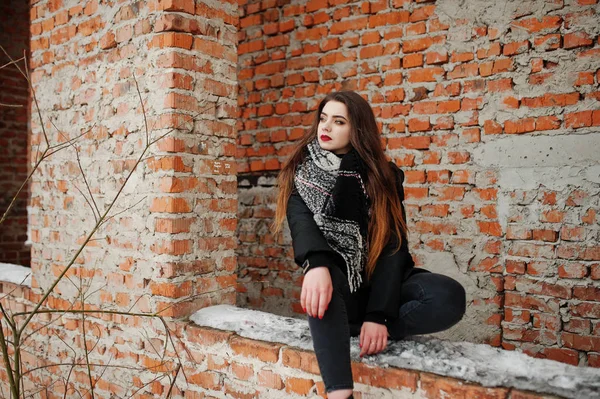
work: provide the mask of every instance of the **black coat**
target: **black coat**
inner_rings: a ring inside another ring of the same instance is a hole
[[[408,249],[407,238],[403,237],[401,248],[398,252],[392,253],[397,245],[397,238],[393,234],[383,250],[378,260],[374,271],[369,281],[363,284],[359,290],[350,296],[348,313],[350,323],[359,324],[365,321],[370,321],[385,324],[387,320],[397,318],[400,304],[401,284],[413,271],[414,263]],[[298,193],[294,190],[289,199],[287,209],[287,217],[292,239],[295,263],[304,268],[304,272],[318,266],[338,267],[346,274],[346,264],[342,257],[330,247],[313,218],[313,215]],[[397,175],[396,184],[400,200],[403,204],[404,196],[403,186],[404,174],[394,163],[390,162]],[[402,206],[403,217],[405,217],[404,207]]]

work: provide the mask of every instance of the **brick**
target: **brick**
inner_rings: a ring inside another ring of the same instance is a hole
[[[600,303],[588,302],[584,302],[577,304],[570,304],[570,308],[572,315],[582,317],[593,318],[597,319],[600,318]]]
[[[510,56],[523,53],[529,50],[529,43],[528,39],[523,41],[517,42],[513,42],[504,44],[502,51],[503,55],[508,56]]]
[[[430,397],[467,398],[478,398],[501,399],[506,399],[508,396],[509,388],[488,388],[480,386],[468,384],[458,380],[425,373],[420,373],[420,380],[421,388],[425,393],[426,397]]]
[[[505,308],[505,314],[504,321],[514,324],[526,324],[530,323],[531,319],[531,312],[524,310],[516,310],[509,308]]]
[[[545,358],[576,366],[579,364],[579,353],[574,350],[563,348],[544,348],[542,351],[543,355],[545,355]]]
[[[370,16],[368,20],[368,24],[369,28],[376,28],[381,26],[390,25],[395,25],[402,24],[408,22],[409,16],[409,12],[405,11],[393,11],[395,12],[383,13],[377,13],[376,15]]]
[[[600,337],[590,336],[582,336],[566,332],[561,333],[561,341],[565,347],[579,350],[588,351],[593,351],[597,352],[600,351]]]
[[[484,133],[487,134],[497,134],[502,133],[503,129],[501,125],[495,121],[491,120],[488,120],[484,121]]]
[[[444,52],[431,51],[426,54],[426,62],[428,65],[432,65],[443,64],[448,62],[448,53]]]
[[[434,205],[425,205],[421,207],[421,213],[423,216],[430,217],[445,217],[448,215],[449,211],[449,205],[447,204],[436,204]]]
[[[183,213],[191,212],[191,208],[187,200],[183,198],[161,197],[163,198],[154,198],[151,205],[150,210],[152,212]]]
[[[507,273],[518,274],[524,274],[525,272],[525,262],[512,260],[506,260],[506,271]]]
[[[579,299],[589,301],[593,301],[600,302],[600,288],[591,286],[573,286],[573,297]]]
[[[412,118],[408,120],[408,128],[409,132],[416,132],[427,131],[431,130],[431,124],[428,118],[426,119],[422,119]]]
[[[588,269],[586,265],[580,263],[571,262],[562,264],[558,268],[558,273],[559,277],[564,278],[573,278],[580,279],[586,277],[588,274]]]
[[[587,127],[592,126],[592,111],[581,111],[577,112],[565,114],[565,128],[573,128],[575,129],[583,127]]]
[[[332,24],[329,30],[330,34],[337,35],[342,34],[348,31],[354,31],[363,29],[367,26],[368,22],[368,17],[361,17],[350,20],[347,20],[336,22]]]
[[[554,257],[554,246],[549,244],[535,244],[531,243],[515,242],[509,250],[508,254],[512,256],[517,256],[535,258],[545,258],[549,259]]]
[[[422,51],[427,49],[434,44],[434,40],[430,37],[426,37],[424,38],[405,40],[402,44],[402,51],[405,53],[410,53]]]
[[[193,15],[195,14],[195,2],[192,0],[160,0],[157,7],[159,10],[170,11],[177,11],[187,13]]]
[[[553,116],[547,116],[543,117],[540,117],[535,120],[535,131],[542,131],[555,130],[561,128],[561,121],[557,117]]]
[[[506,59],[499,59],[495,61],[494,62],[492,72],[494,74],[508,71],[512,70],[513,65],[512,63],[512,59],[508,58]]]
[[[301,395],[307,395],[314,386],[315,384],[314,380],[310,379],[299,378],[293,377],[288,377],[285,381],[285,388],[286,392],[291,393],[295,393]]]
[[[282,345],[257,341],[256,341],[240,337],[234,337],[228,341],[234,353],[253,358],[256,358],[262,361],[272,363],[276,363],[279,358],[279,352]]]
[[[560,48],[561,44],[561,39],[562,39],[560,34],[550,34],[542,36],[535,38],[533,43],[534,47],[538,50],[547,51],[554,50]]]
[[[567,241],[581,241],[585,240],[585,229],[582,227],[578,227],[562,226],[560,233],[561,239]]]
[[[405,56],[402,60],[402,64],[403,68],[408,68],[419,67],[423,66],[423,55],[419,53],[414,53],[416,54],[410,54]]]
[[[558,238],[558,232],[556,231],[544,229],[534,229],[533,232],[533,239],[535,240],[551,242],[556,242]]]
[[[383,55],[383,46],[381,45],[374,45],[372,46],[362,47],[359,54],[361,59],[366,59],[381,56]]]
[[[433,82],[438,80],[438,78],[443,77],[445,72],[442,68],[438,67],[430,67],[432,68],[412,69],[407,73],[407,77],[408,81],[412,83],[425,82]]]
[[[586,32],[580,31],[582,32],[576,32],[565,34],[563,38],[563,48],[568,49],[592,45],[593,41]]]
[[[284,384],[281,376],[269,370],[262,370],[258,372],[258,382],[259,386],[261,386],[273,389],[280,390],[284,388]]]
[[[427,5],[429,6],[418,7],[420,8],[415,8],[411,14],[410,15],[409,21],[412,22],[427,20],[434,14],[435,10],[435,5]]]
[[[309,352],[288,348],[283,348],[281,353],[282,365],[302,370],[309,373],[315,374],[319,375],[319,369],[316,357],[313,352]]]
[[[149,44],[149,48],[157,47],[160,48],[179,48],[191,50],[193,42],[193,36],[185,33],[173,32],[167,32],[155,35],[152,39]]]
[[[544,261],[540,260],[534,260],[536,261],[531,261],[527,263],[527,274],[534,276],[540,276],[544,277],[549,276],[555,276],[555,265],[551,262]]]
[[[513,83],[511,78],[503,78],[505,79],[501,79],[491,80],[487,82],[488,90],[488,91],[492,92],[496,92],[512,90]]]
[[[462,64],[458,65],[451,71],[447,74],[448,79],[458,79],[476,76],[479,74],[479,65],[475,63],[471,64]]]
[[[530,18],[523,18],[513,22],[510,24],[526,30],[530,33],[548,32],[557,30],[561,27],[562,21],[562,17],[558,16],[545,16],[540,19],[534,17]]]
[[[511,121],[506,121],[504,125],[504,131],[508,134],[519,134],[531,132],[535,131],[535,118],[526,118],[521,120]]]
[[[390,368],[385,368],[387,369],[370,367],[362,363],[352,362],[352,370],[354,381],[371,386],[398,390],[402,389],[406,389],[412,392],[416,391],[418,377],[418,373],[413,371]]]

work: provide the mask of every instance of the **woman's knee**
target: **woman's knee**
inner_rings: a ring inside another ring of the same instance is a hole
[[[450,323],[453,325],[459,322],[466,312],[466,292],[463,286],[457,281],[449,277],[446,280],[445,294],[441,299]]]

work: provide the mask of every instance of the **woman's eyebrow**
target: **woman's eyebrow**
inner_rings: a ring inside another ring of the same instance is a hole
[[[347,120],[347,118],[341,115],[333,115],[333,117],[337,117],[341,118],[345,120]],[[327,114],[325,112],[321,112],[321,115],[327,116]]]

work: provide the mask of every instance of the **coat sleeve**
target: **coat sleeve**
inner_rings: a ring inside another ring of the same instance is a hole
[[[401,289],[401,285],[404,276],[408,269],[414,267],[414,262],[409,252],[407,239],[403,235],[400,249],[396,252],[394,252],[398,244],[396,235],[394,233],[384,248],[378,260],[374,271],[369,282],[370,288],[369,297],[364,320],[381,324],[385,324],[387,320],[397,318],[400,305]],[[397,174],[397,179],[396,183],[400,200],[402,205],[402,211],[404,219],[406,221],[403,202],[404,198],[403,186],[404,174],[394,163],[393,167]]]
[[[340,255],[331,248],[313,218],[313,214],[304,202],[299,194],[294,190],[289,198],[287,206],[287,219],[291,234],[295,263],[303,268],[304,273],[313,268],[322,266],[331,267],[334,265],[339,265],[343,260]]]

